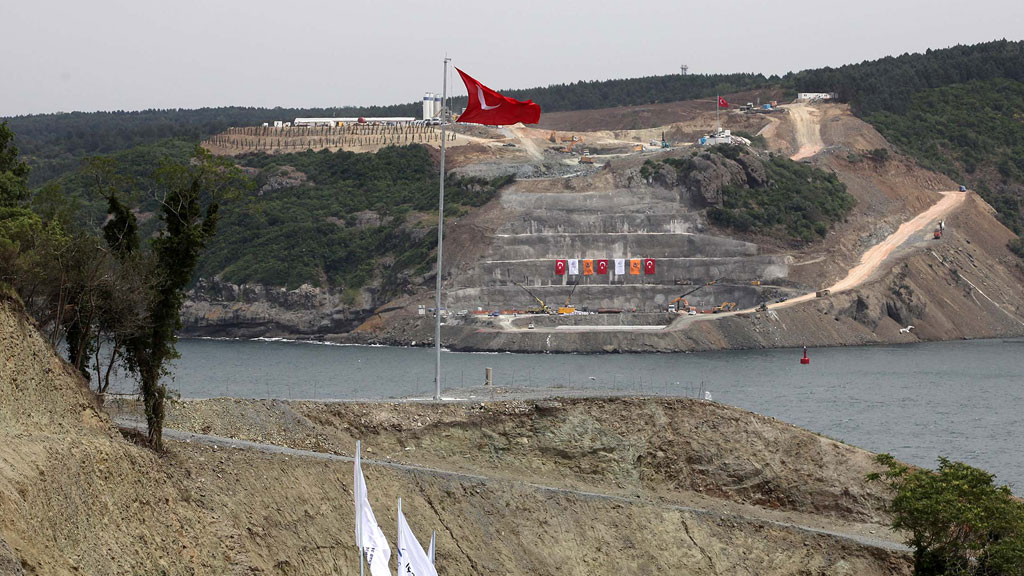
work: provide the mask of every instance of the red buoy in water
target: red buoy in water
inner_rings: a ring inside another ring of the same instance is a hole
[[[805,345],[803,348],[803,356],[800,360],[800,363],[805,365],[810,363],[810,360],[807,355],[807,349]]]

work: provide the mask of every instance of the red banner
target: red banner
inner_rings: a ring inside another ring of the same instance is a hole
[[[600,275],[608,275],[608,260],[604,259],[596,260],[596,273]]]
[[[566,272],[567,262],[566,260],[556,260],[555,265],[555,275],[565,275]]]
[[[644,259],[644,273],[648,275],[655,274],[655,259]]]

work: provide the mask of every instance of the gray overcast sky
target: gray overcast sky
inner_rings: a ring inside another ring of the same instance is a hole
[[[446,50],[454,63],[493,88],[523,88],[573,81],[678,73],[680,64],[689,64],[691,73],[762,72],[766,74],[848,63],[957,44],[1024,37],[1024,2],[1013,0],[770,1],[484,0],[461,2],[270,0],[1,0],[0,5],[0,116],[51,112],[242,105],[303,107],[402,103],[420,100],[424,91],[441,91],[441,59]],[[460,83],[453,93],[465,93]]]

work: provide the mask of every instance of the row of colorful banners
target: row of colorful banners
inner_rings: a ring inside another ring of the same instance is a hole
[[[555,275],[579,275],[582,269],[582,275],[605,275],[609,273],[609,262],[613,263],[615,275],[626,275],[627,262],[630,275],[648,274],[647,275],[655,274],[656,266],[654,259],[645,258],[643,259],[616,259],[612,260],[604,259],[559,259],[555,261]]]

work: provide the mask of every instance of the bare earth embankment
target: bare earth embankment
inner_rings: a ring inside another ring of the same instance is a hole
[[[908,554],[883,527],[885,493],[863,479],[872,466],[869,454],[770,419],[720,405],[682,400],[592,399],[482,404],[337,404],[237,402],[226,399],[173,405],[170,426],[206,434],[206,438],[168,430],[168,452],[159,456],[126,440],[92,401],[81,380],[57,357],[21,314],[5,304],[0,309],[0,516],[0,565],[17,574],[353,574],[358,563],[352,544],[351,465],[345,458],[357,437],[366,446],[366,474],[377,516],[387,534],[394,533],[395,499],[400,496],[413,528],[424,535],[438,529],[438,561],[446,574],[642,574],[680,570],[694,574],[908,574]]]

